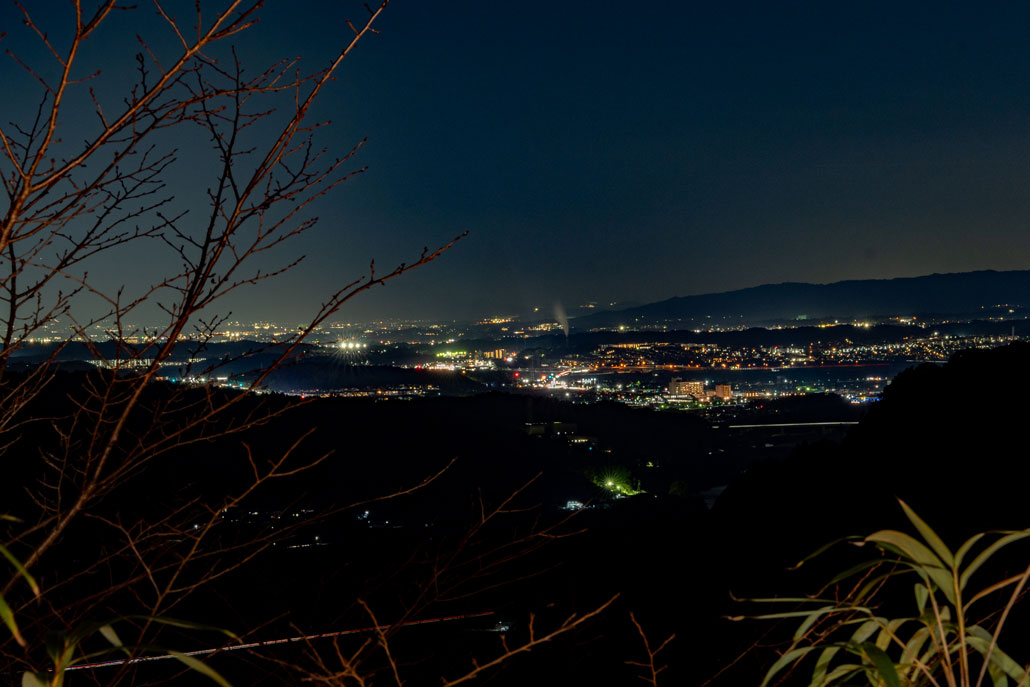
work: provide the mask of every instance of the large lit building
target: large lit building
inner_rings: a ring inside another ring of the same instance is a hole
[[[730,400],[733,396],[732,387],[728,384],[717,384],[715,387],[714,395],[724,401]]]
[[[690,395],[700,400],[705,398],[704,381],[687,381],[674,378],[669,382],[669,394],[672,396],[681,396]]]

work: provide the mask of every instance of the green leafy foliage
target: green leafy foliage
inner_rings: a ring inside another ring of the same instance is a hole
[[[876,548],[879,555],[834,577],[825,589],[846,582],[852,585],[847,593],[829,598],[793,598],[753,599],[749,601],[790,608],[746,617],[762,619],[800,619],[790,644],[766,672],[762,685],[774,684],[789,674],[809,674],[808,683],[813,687],[859,684],[856,679],[876,687],[912,687],[921,686],[978,687],[987,681],[995,687],[1024,686],[1030,684],[1025,655],[1020,659],[1001,649],[1006,622],[1030,579],[1030,568],[975,587],[974,576],[1004,547],[1030,537],[1030,530],[980,533],[970,538],[955,553],[905,502],[899,502],[917,536],[894,530],[877,531],[855,543]],[[902,585],[914,584],[914,613],[894,617],[883,610],[896,608],[896,603],[879,601]],[[823,554],[825,547],[812,556]]]
[[[228,687],[229,683],[214,669],[197,659],[177,651],[148,646],[132,646],[124,644],[114,628],[114,621],[104,623],[88,624],[65,634],[52,634],[46,640],[46,650],[52,664],[52,670],[43,673],[28,671],[22,673],[21,681],[22,687],[59,687],[63,685],[66,672],[77,664],[100,658],[108,658],[113,650],[129,661],[145,656],[164,656],[176,659],[197,673],[204,675],[223,687]],[[233,639],[239,638],[231,631],[179,619],[156,616],[135,616],[119,620],[132,620],[198,631],[214,631]],[[4,546],[0,544],[0,556],[13,567],[18,577],[22,578],[38,599],[41,593],[40,586],[17,557]],[[29,644],[19,628],[13,610],[0,594],[0,620],[6,627],[18,644],[25,648]],[[82,642],[95,635],[102,637],[111,646],[101,651],[86,652],[81,649]],[[0,514],[0,521],[21,522],[18,518],[5,514]]]
[[[229,687],[229,682],[213,668],[191,655],[174,650],[152,645],[130,645],[123,642],[114,627],[116,622],[126,622],[131,618],[121,618],[115,621],[85,625],[63,634],[51,634],[46,640],[46,650],[52,666],[48,671],[42,672],[25,671],[22,675],[22,687],[60,687],[65,684],[65,678],[69,672],[80,669],[92,661],[112,659],[112,652],[126,662],[147,661],[157,658],[175,659],[191,670],[210,679],[223,687]],[[214,631],[235,639],[236,635],[229,631],[179,619],[149,616],[134,616],[131,620],[142,621],[192,630]],[[87,651],[82,647],[97,634],[110,645],[98,651]]]
[[[27,643],[20,631],[11,608],[1,593],[0,595],[0,618],[18,644],[24,647]],[[5,546],[0,545],[0,555],[12,565],[19,576],[23,578],[32,590],[34,595],[38,597],[40,593],[40,588],[38,584],[21,563]],[[0,515],[0,520],[18,522],[18,518],[8,515]]]
[[[192,670],[208,677],[215,682],[223,687],[230,687],[228,681],[212,668],[206,664],[189,655],[174,651],[170,651],[169,654]]]

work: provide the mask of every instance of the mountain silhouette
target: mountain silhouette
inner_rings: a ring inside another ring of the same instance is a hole
[[[719,324],[749,324],[787,320],[892,316],[984,314],[1006,304],[1001,312],[1008,313],[1008,309],[1030,304],[1030,270],[999,271],[986,270],[962,273],[936,274],[908,278],[853,280],[824,284],[790,282],[764,285],[726,292],[677,297],[633,308],[598,313],[573,319],[572,324],[577,329],[681,323],[691,322]]]

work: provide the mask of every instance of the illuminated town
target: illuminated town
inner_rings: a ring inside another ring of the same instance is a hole
[[[626,687],[1030,687],[1030,464],[1025,430],[1030,406],[1030,3],[413,2],[218,0],[1,0],[0,203],[0,655],[1,684],[28,687],[282,687]]]
[[[724,413],[726,407],[782,396],[833,393],[855,404],[876,400],[893,375],[914,364],[944,362],[956,351],[971,348],[992,348],[1028,337],[1027,319],[1020,310],[993,308],[978,319],[891,316],[873,320],[802,322],[766,326],[672,330],[664,328],[578,330],[573,319],[569,336],[561,322],[496,315],[473,322],[385,320],[373,322],[334,322],[316,329],[288,356],[315,370],[302,381],[286,372],[253,389],[303,396],[333,396],[393,399],[499,391],[548,395],[578,403],[610,401],[658,409]],[[178,383],[249,388],[254,378],[247,358],[268,354],[297,335],[296,326],[267,322],[228,322],[203,340],[185,341],[161,364],[165,378]],[[133,346],[112,357],[98,358],[84,351],[77,358],[100,367],[140,368],[151,362],[143,329],[124,342]],[[320,370],[342,368],[362,370],[358,383],[317,379]],[[32,343],[42,351],[49,343],[45,337]]]

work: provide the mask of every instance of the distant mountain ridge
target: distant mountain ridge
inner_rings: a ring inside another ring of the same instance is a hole
[[[791,282],[763,285],[726,292],[677,297],[629,309],[597,313],[573,319],[572,324],[576,329],[711,320],[715,323],[754,323],[787,320],[930,314],[965,314],[1002,304],[1030,306],[1030,270],[995,271],[996,270],[951,273],[889,279],[850,280],[826,284]]]

